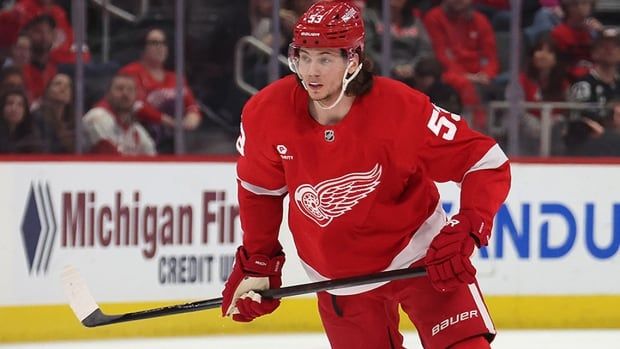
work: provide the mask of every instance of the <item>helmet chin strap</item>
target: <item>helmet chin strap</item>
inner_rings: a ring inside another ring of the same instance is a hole
[[[347,87],[352,80],[358,75],[362,68],[362,63],[360,63],[354,72],[347,79],[347,72],[354,63],[353,61],[350,61],[347,66],[343,75],[342,82],[342,87],[339,96],[336,101],[332,104],[328,106],[319,101],[313,101],[318,107],[324,110],[328,110],[334,108],[342,99],[345,93]],[[289,66],[293,72],[297,74],[300,79],[303,86],[306,90],[309,90],[304,80],[298,70],[295,64],[289,60]]]
[[[347,87],[350,82],[356,77],[361,70],[362,66],[361,62],[356,69],[348,79],[347,76],[347,72],[351,66],[355,62],[351,61],[347,66],[343,75],[342,82],[342,87],[339,96],[335,102],[329,106],[325,106],[321,101],[315,101],[316,105],[321,109],[328,110],[333,108],[340,102],[344,95]]]

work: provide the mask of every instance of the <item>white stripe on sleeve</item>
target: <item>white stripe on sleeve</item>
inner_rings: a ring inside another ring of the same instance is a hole
[[[501,149],[497,143],[494,146],[490,148],[486,154],[464,174],[464,177],[471,172],[488,169],[494,169],[499,167],[505,163],[508,159],[504,152]]]
[[[258,186],[252,184],[244,181],[238,178],[242,187],[251,192],[257,195],[280,196],[286,193],[288,189],[287,190],[287,186],[285,186],[281,188],[273,190],[268,189]]]

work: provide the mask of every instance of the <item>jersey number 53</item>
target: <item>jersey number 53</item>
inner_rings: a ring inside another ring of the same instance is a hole
[[[427,126],[436,136],[440,136],[444,139],[449,141],[454,139],[457,129],[457,125],[453,122],[457,122],[461,120],[461,116],[454,114],[439,107],[433,104],[433,110],[429,120]]]

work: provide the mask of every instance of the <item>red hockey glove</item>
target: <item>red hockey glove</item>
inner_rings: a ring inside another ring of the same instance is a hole
[[[459,213],[453,217],[442,229],[440,233],[433,239],[429,247],[425,260],[428,275],[434,288],[442,292],[453,290],[464,283],[469,284],[475,281],[476,270],[472,264],[470,258],[474,250],[474,246],[486,245],[488,237],[484,232],[484,224],[480,218],[473,214],[467,214]]]
[[[262,255],[256,255],[248,256],[246,251],[242,246],[237,249],[235,264],[222,293],[223,298],[222,305],[222,312],[223,316],[232,316],[233,320],[243,322],[247,322],[251,321],[257,317],[271,313],[279,306],[280,301],[276,299],[262,299],[258,293],[253,292],[253,290],[261,290],[277,288],[281,287],[281,271],[285,258],[283,252],[272,258]]]

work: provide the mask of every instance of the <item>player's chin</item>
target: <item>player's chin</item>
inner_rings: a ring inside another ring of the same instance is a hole
[[[327,96],[324,93],[312,92],[308,94],[310,95],[309,96],[313,101],[317,102],[321,102],[325,100]]]

